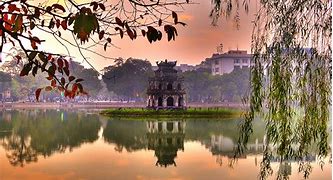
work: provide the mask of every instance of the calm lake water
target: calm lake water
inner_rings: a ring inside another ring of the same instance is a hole
[[[70,111],[60,110],[9,110],[0,112],[0,179],[112,179],[257,179],[260,169],[264,137],[264,124],[259,121],[254,124],[254,133],[250,140],[249,151],[233,162],[233,152],[238,135],[237,125],[240,119],[228,119],[222,120],[192,119],[188,120],[176,119],[158,120],[154,119],[140,120],[132,120],[114,119],[101,116],[94,112],[75,110]],[[285,162],[281,164],[273,155],[272,161],[273,175],[269,177],[274,180],[279,172],[288,175],[290,179],[302,179],[303,175],[298,173],[299,165],[296,161]],[[315,154],[308,157],[312,168],[309,178],[321,180],[326,179],[332,179],[332,165],[328,157],[322,170]]]

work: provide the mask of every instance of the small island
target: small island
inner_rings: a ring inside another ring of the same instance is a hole
[[[104,115],[112,117],[138,118],[165,118],[169,117],[178,118],[235,118],[240,117],[243,112],[242,110],[234,108],[209,107],[205,108],[198,107],[198,108],[176,109],[161,109],[157,110],[145,108],[115,108],[102,111],[101,114]]]

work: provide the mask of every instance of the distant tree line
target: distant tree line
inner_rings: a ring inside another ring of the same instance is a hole
[[[236,69],[229,74],[219,75],[212,75],[211,71],[212,70],[208,69],[201,68],[196,70],[184,72],[183,75],[185,80],[185,84],[187,91],[187,97],[189,102],[217,103],[222,102],[241,102],[242,98],[248,93],[250,82],[249,78],[250,72],[249,68]]]
[[[144,102],[146,98],[146,90],[149,77],[154,76],[152,64],[148,60],[144,60],[132,58],[125,59],[117,58],[114,64],[103,69],[103,77],[99,79],[99,73],[92,69],[88,69],[79,63],[72,61],[70,65],[72,74],[83,79],[82,84],[85,90],[89,93],[89,97],[94,99],[109,100],[111,95],[113,100],[122,100],[127,101],[131,100]],[[238,69],[228,74],[220,75],[212,75],[210,68],[200,68],[195,70],[185,72],[180,75],[184,77],[184,83],[187,93],[187,98],[188,102],[216,103],[223,102],[241,102],[242,97],[248,92],[249,86],[249,68]],[[10,61],[0,66],[0,93],[10,89],[12,101],[26,99],[30,96],[34,100],[34,89],[47,81],[47,78],[38,73],[35,77],[30,76],[18,77],[19,69],[16,61]],[[51,91],[42,94],[43,99],[47,100],[59,96],[59,93]]]
[[[238,69],[228,74],[220,75],[212,75],[210,68],[198,68],[200,69],[185,72],[181,74],[184,78],[184,84],[186,88],[188,101],[191,102],[204,102],[208,103],[229,102],[241,102],[241,99],[245,96],[249,89],[249,76],[250,72],[249,68]],[[131,58],[125,60],[121,58],[115,59],[115,65],[104,68],[104,72],[103,81],[107,84],[107,88],[115,93],[119,96],[125,99],[145,100],[146,96],[146,90],[148,81],[148,78],[153,76],[152,64],[149,61]]]
[[[6,91],[10,91],[11,95],[9,99],[4,99],[7,97],[0,98],[0,101],[13,101],[28,100],[35,101],[35,89],[48,83],[47,77],[41,73],[36,74],[35,77],[33,75],[25,76],[23,77],[19,76],[20,72],[20,67],[23,66],[23,62],[18,62],[15,60],[5,62],[5,63],[0,66],[0,94]],[[97,95],[102,86],[99,79],[98,80],[99,73],[92,69],[88,69],[78,63],[79,62],[72,61],[70,65],[71,71],[72,76],[80,77],[85,80],[81,82],[85,89],[85,90],[89,92],[89,96],[93,97]],[[55,98],[55,97],[62,98],[61,95],[53,90],[47,92],[43,92],[41,96],[43,100],[51,100]]]

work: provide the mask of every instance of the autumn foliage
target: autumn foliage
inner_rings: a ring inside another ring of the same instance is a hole
[[[71,61],[70,54],[65,55],[60,52],[43,52],[40,47],[46,40],[38,35],[38,31],[42,31],[48,33],[56,38],[62,38],[62,32],[68,32],[73,34],[73,43],[81,51],[84,44],[92,41],[97,45],[103,45],[105,52],[112,44],[112,36],[118,36],[122,38],[127,35],[131,40],[135,40],[139,36],[145,37],[151,43],[162,40],[163,30],[166,35],[168,41],[174,40],[178,34],[175,25],[187,25],[178,20],[178,15],[171,7],[179,7],[190,2],[186,1],[182,2],[152,1],[121,0],[120,3],[111,4],[106,1],[95,1],[79,4],[72,0],[65,0],[64,4],[54,3],[55,4],[43,3],[38,4],[25,0],[7,0],[0,3],[0,30],[1,44],[0,48],[1,52],[5,44],[9,44],[18,47],[24,51],[25,57],[18,55],[14,58],[19,62],[24,60],[25,64],[21,71],[20,76],[26,76],[30,74],[34,76],[38,73],[43,72],[47,74],[47,79],[50,83],[48,86],[35,90],[37,101],[42,90],[47,91],[56,91],[63,92],[66,97],[73,98],[78,95],[87,94],[80,82],[84,80],[71,75],[69,65]],[[30,42],[28,46],[24,41]]]

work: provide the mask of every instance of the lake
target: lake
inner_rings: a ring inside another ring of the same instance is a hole
[[[43,110],[12,110],[0,111],[0,179],[147,179],[257,179],[261,170],[260,166],[265,138],[264,132],[265,124],[259,120],[254,123],[254,132],[250,139],[247,152],[235,160],[233,156],[238,136],[238,125],[241,119],[225,119],[221,120],[211,119],[166,119],[126,120],[118,118],[110,118],[98,115],[97,111],[75,110]],[[303,174],[298,172],[300,166],[296,159],[280,163],[277,157],[273,155],[270,160],[273,172],[269,179],[274,179],[280,174],[293,179],[303,179]],[[306,159],[311,168],[309,179],[332,179],[332,165],[330,159],[326,158],[322,170],[315,154],[310,154]]]

